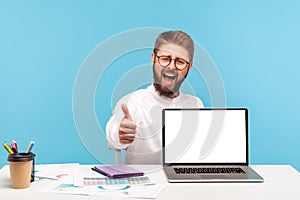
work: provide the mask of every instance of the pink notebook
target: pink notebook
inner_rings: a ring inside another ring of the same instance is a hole
[[[144,174],[143,172],[133,168],[126,165],[102,165],[98,166],[95,166],[91,169],[106,176],[109,178],[125,178],[139,176],[143,176]]]

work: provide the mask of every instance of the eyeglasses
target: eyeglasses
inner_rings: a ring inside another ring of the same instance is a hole
[[[185,69],[185,68],[191,63],[183,59],[179,58],[172,59],[172,57],[170,56],[159,56],[155,54],[155,55],[158,59],[158,63],[163,67],[165,67],[169,66],[173,59],[174,61],[174,65],[177,70],[181,71]]]

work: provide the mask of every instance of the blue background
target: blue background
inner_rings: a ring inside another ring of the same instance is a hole
[[[250,164],[291,164],[300,171],[300,131],[299,127],[300,65],[299,57],[300,37],[300,1],[260,1],[256,0],[240,1],[85,1],[5,1],[1,0],[0,6],[0,140],[9,142],[13,139],[17,140],[21,149],[25,150],[30,140],[34,140],[36,144],[34,148],[38,163],[60,163],[64,162],[99,163],[86,149],[82,143],[77,132],[72,113],[72,97],[74,83],[81,64],[93,49],[100,43],[114,35],[127,30],[146,27],[161,27],[169,29],[181,29],[187,32],[206,49],[216,64],[222,77],[226,91],[228,107],[248,107],[250,112]],[[96,113],[103,130],[112,108],[108,106],[105,112]],[[108,87],[100,87],[105,89],[97,92],[96,100],[99,99],[100,94],[110,93],[110,78],[103,79]],[[150,50],[136,57],[141,63],[150,62]],[[206,106],[210,106],[210,97],[205,87],[200,95]],[[1,147],[0,152],[0,167],[7,164],[7,152]],[[129,57],[123,61],[124,66],[130,66],[135,56]],[[102,105],[110,105],[110,99],[105,96],[106,101],[101,102],[97,101],[95,107]],[[107,150],[100,156],[112,158],[113,154]],[[114,76],[123,76],[117,69]]]

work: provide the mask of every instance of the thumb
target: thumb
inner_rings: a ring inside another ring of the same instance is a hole
[[[122,104],[121,107],[126,119],[131,120],[132,120],[132,118],[129,112],[128,108],[126,104]]]

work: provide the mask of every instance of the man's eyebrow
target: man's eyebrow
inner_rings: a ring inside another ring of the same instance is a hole
[[[170,55],[167,55],[163,54],[159,55],[155,54],[160,57],[162,56],[171,57],[173,56],[169,54]],[[175,59],[178,58],[176,59],[181,59],[187,61],[185,58],[175,56],[174,60]]]

